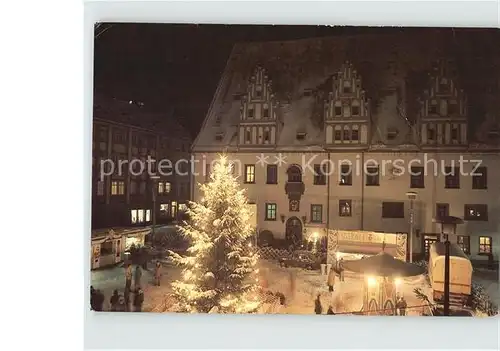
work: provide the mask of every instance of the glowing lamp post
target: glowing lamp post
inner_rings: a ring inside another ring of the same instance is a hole
[[[154,175],[150,177],[152,181],[152,202],[153,206],[152,213],[152,224],[151,239],[151,243],[155,242],[154,241],[155,234],[156,220],[156,198],[157,184],[157,180],[161,177]]]
[[[410,201],[410,223],[409,244],[409,259],[410,263],[413,262],[413,242],[414,222],[414,201],[415,201],[417,197],[417,193],[413,192],[407,192],[406,195]]]

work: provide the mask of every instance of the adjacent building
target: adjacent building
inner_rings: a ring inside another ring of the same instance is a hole
[[[486,58],[481,45],[489,40],[464,30],[454,37],[451,32],[429,35],[423,43],[420,35],[400,33],[394,35],[303,39],[295,41],[238,44],[233,49],[200,132],[193,145],[194,169],[194,184],[208,180],[211,164],[222,151],[229,155],[251,202],[255,204],[259,235],[294,241],[328,229],[398,233],[409,233],[413,221],[413,237],[407,242],[415,257],[427,255],[430,243],[440,240],[440,226],[435,223],[436,218],[447,214],[465,219],[453,238],[473,260],[485,260],[491,253],[497,261],[500,251],[500,148],[499,50],[490,48]],[[193,186],[194,200],[200,199],[199,189]],[[465,49],[473,44],[476,49]]]
[[[143,104],[130,101],[121,101],[114,99],[97,98],[94,102],[94,110],[92,144],[92,229],[116,227],[145,226],[153,224],[153,212],[159,225],[180,218],[190,197],[190,177],[187,163],[180,163],[180,168],[176,173],[175,166],[179,160],[188,160],[191,141],[188,133],[174,121],[173,116],[166,116],[163,123],[149,126],[149,129],[133,125],[139,123],[143,126],[152,120],[151,115],[144,111]],[[161,160],[164,166],[161,170],[157,168]]]

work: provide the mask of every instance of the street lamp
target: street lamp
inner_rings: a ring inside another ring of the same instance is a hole
[[[153,244],[155,235],[156,219],[156,198],[157,184],[157,180],[161,178],[160,177],[156,175],[154,175],[150,176],[150,177],[152,181],[152,201],[153,205],[152,214],[152,223],[151,240],[151,244]]]
[[[410,224],[409,245],[409,252],[410,250],[409,257],[410,263],[414,262],[413,261],[413,242],[414,222],[414,201],[417,197],[417,193],[413,192],[407,192],[406,195],[410,201]]]

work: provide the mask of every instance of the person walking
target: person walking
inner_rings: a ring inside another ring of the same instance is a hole
[[[117,311],[117,306],[119,298],[118,290],[116,289],[115,289],[110,299],[110,310],[113,311]]]
[[[160,286],[161,274],[161,265],[159,261],[157,261],[155,266],[154,277],[155,284],[156,286]]]
[[[294,270],[292,269],[289,274],[290,288],[290,295],[291,299],[293,299],[295,295],[296,287],[296,278]]]
[[[126,305],[125,299],[124,296],[120,295],[119,294],[118,301],[116,309],[117,312],[126,312],[128,309]]]
[[[400,301],[400,305],[399,309],[401,317],[402,316],[406,316],[406,312],[407,304],[405,298],[402,296],[401,295]]]
[[[137,292],[141,287],[141,284],[142,272],[141,268],[138,264],[135,271],[134,280],[134,287]]]
[[[328,275],[327,282],[328,288],[329,286],[329,291],[333,293],[334,292],[335,284],[336,273],[334,268],[332,267],[331,267]]]
[[[343,282],[344,280],[344,271],[343,262],[343,258],[341,258],[339,264],[340,281]]]
[[[132,279],[132,267],[130,263],[127,263],[126,268],[125,275],[126,277],[125,290],[129,290],[131,289]]]
[[[144,300],[144,294],[143,290],[139,288],[136,292],[134,298],[134,308],[135,312],[140,312],[142,311],[142,307]]]
[[[314,308],[315,314],[322,314],[322,307],[320,299],[320,295],[321,296],[318,292],[317,297],[315,300],[315,310]]]
[[[90,302],[91,310],[96,310],[96,292],[93,286],[90,286]]]
[[[124,297],[125,311],[129,312],[130,310],[130,289],[126,288],[124,292]]]
[[[103,306],[105,298],[104,294],[103,294],[99,289],[95,291],[95,311],[103,311]]]

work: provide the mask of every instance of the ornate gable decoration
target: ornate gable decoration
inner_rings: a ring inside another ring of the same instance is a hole
[[[249,80],[246,95],[242,98],[241,115],[241,120],[249,122],[267,122],[276,120],[276,111],[277,105],[272,88],[272,82],[269,78],[264,68],[257,66]]]
[[[329,120],[349,118],[356,119],[369,119],[370,114],[369,103],[361,84],[361,78],[350,63],[346,62],[332,81],[332,89],[328,96],[328,100],[325,104],[325,120]]]
[[[447,64],[441,60],[437,74],[433,75],[431,78],[429,89],[424,92],[424,97],[421,108],[421,117],[424,119],[433,119],[437,118],[450,119],[466,119],[467,113],[467,101],[465,93],[457,85],[456,81],[452,79],[447,69]]]

